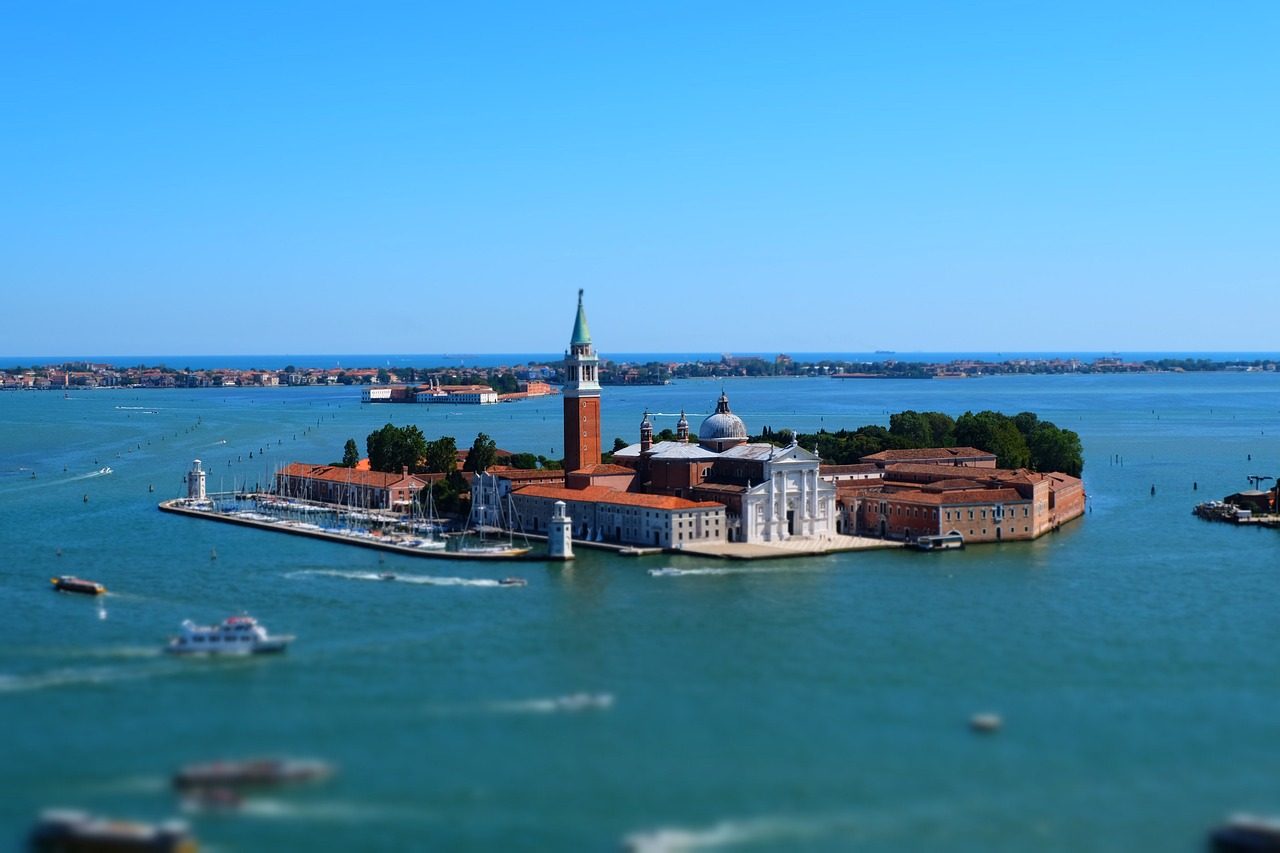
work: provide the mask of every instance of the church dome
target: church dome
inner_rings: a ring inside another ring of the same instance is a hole
[[[716,450],[723,449],[718,445],[729,445],[745,442],[749,436],[744,422],[730,411],[727,395],[722,392],[717,405],[716,411],[702,422],[698,435],[699,443],[717,445]]]

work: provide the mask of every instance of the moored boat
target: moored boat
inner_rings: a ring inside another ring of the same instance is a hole
[[[56,591],[70,592],[93,595],[100,595],[106,593],[105,585],[92,581],[78,578],[73,576],[66,575],[51,578],[51,583]]]
[[[963,535],[957,532],[952,532],[946,534],[918,536],[911,544],[917,549],[924,551],[958,549],[965,547]]]
[[[172,654],[233,655],[237,656],[283,652],[294,637],[290,635],[270,635],[254,618],[242,615],[230,617],[216,626],[200,626],[189,620],[182,622],[183,633],[171,640],[165,651]]]
[[[184,766],[173,776],[173,786],[180,790],[202,789],[233,790],[237,788],[289,784],[313,781],[325,778],[333,774],[333,767],[328,763],[316,760],[273,758],[259,758],[246,760],[209,762]]]

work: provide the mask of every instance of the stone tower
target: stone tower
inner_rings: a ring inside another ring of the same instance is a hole
[[[548,526],[548,554],[551,559],[568,560],[573,559],[571,536],[571,530],[572,520],[566,514],[566,505],[564,501],[555,501],[554,506],[554,511]]]
[[[577,314],[569,347],[565,357],[566,380],[563,391],[565,470],[571,472],[589,465],[599,464],[601,460],[600,417],[600,386],[598,382],[598,358],[593,348],[583,305],[583,292],[580,288]]]
[[[206,473],[201,466],[201,460],[195,459],[192,464],[192,467],[187,477],[188,495],[188,500],[198,500],[202,501],[206,499]]]

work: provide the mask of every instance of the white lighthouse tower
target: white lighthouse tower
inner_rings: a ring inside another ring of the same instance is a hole
[[[188,499],[195,501],[197,500],[202,501],[206,499],[206,473],[201,467],[201,461],[195,458],[187,478],[188,492]]]
[[[551,559],[570,560],[574,558],[571,541],[571,530],[572,520],[566,514],[566,505],[564,501],[555,501],[554,510],[548,526],[548,554]]]

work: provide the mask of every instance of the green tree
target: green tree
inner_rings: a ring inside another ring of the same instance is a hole
[[[366,446],[372,470],[385,472],[398,473],[406,466],[412,471],[417,468],[427,449],[427,443],[420,429],[413,425],[398,427],[388,423],[381,429],[372,433],[367,437]]]
[[[358,463],[360,459],[359,450],[354,438],[350,438],[345,442],[342,464],[343,467],[354,468]]]
[[[907,410],[890,416],[889,433],[907,442],[911,447],[920,448],[932,446],[933,442],[932,427],[929,420],[921,414],[913,410]]]
[[[515,453],[510,456],[508,462],[513,468],[529,470],[538,468],[538,460],[535,454],[524,452],[526,453]]]
[[[380,384],[388,384],[391,380],[390,373],[384,368],[379,368],[377,372],[377,382]]]
[[[457,467],[457,450],[455,438],[448,436],[443,436],[436,440],[427,443],[423,456],[425,469],[429,472],[449,474],[455,472]]]
[[[977,413],[967,412],[957,419],[955,433],[957,445],[970,446],[995,454],[997,458],[997,465],[1002,468],[1021,468],[1030,466],[1030,451],[1026,441],[1011,418],[1000,413],[988,410]]]
[[[1032,433],[1028,441],[1031,458],[1031,466],[1034,470],[1042,472],[1059,472],[1077,477],[1081,475],[1084,463],[1082,446],[1079,435],[1071,430],[1059,428],[1050,422],[1040,422]]]
[[[463,470],[475,472],[484,472],[494,465],[497,459],[497,453],[496,442],[481,431],[477,436],[467,456]]]

